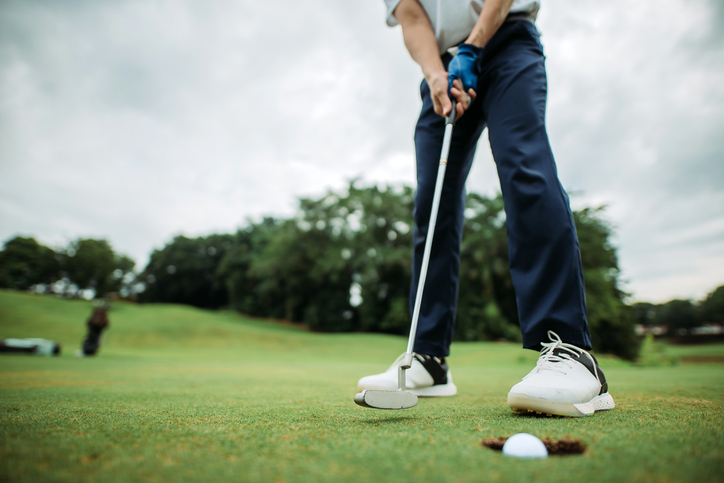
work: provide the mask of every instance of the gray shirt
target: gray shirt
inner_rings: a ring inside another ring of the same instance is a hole
[[[439,48],[441,54],[462,42],[468,37],[476,23],[483,8],[484,0],[418,0],[426,12],[432,24]],[[540,0],[515,0],[509,12],[525,12],[536,13],[540,7]],[[385,0],[387,8],[387,25],[392,27],[399,24],[392,13],[401,0]]]

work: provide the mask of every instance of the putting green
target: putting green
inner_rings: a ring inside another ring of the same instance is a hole
[[[460,395],[443,399],[424,399],[413,410],[384,412],[361,408],[352,402],[358,377],[383,370],[405,347],[405,338],[363,334],[314,334],[280,324],[247,319],[232,313],[202,311],[182,306],[115,304],[110,314],[111,326],[98,357],[80,359],[72,356],[84,333],[83,323],[90,313],[90,303],[0,291],[0,337],[44,337],[64,343],[61,357],[4,356],[0,358],[0,480],[17,481],[306,481],[571,481],[721,481],[724,470],[724,364],[711,362],[683,363],[675,366],[641,367],[604,357],[602,363],[618,408],[586,419],[546,418],[514,415],[505,404],[507,390],[534,366],[536,354],[505,343],[455,343],[450,363]],[[480,445],[483,438],[509,436],[522,431],[549,438],[570,437],[583,440],[587,447],[585,454],[530,461],[511,459]],[[675,349],[677,355],[723,355],[722,346]]]

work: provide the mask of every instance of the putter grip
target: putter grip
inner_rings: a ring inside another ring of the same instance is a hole
[[[456,111],[456,100],[452,98],[452,108],[450,112],[446,118],[446,124],[450,124],[454,125],[455,123]]]

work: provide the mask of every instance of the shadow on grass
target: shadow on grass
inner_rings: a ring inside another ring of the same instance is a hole
[[[557,415],[552,415],[543,413],[529,412],[511,412],[507,417],[514,419],[540,419],[553,420],[570,419],[569,417]]]
[[[404,422],[411,420],[416,420],[417,418],[409,416],[396,416],[384,417],[377,419],[370,419],[362,420],[358,421],[359,423],[374,426]]]

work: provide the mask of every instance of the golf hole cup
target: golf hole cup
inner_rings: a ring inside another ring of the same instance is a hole
[[[508,456],[520,458],[548,458],[548,453],[544,444],[539,438],[527,433],[518,433],[507,439],[502,449],[503,454]]]

